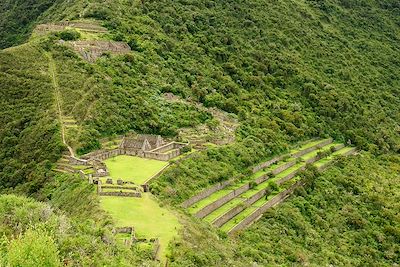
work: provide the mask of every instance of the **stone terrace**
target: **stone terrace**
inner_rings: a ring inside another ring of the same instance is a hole
[[[289,154],[281,155],[263,162],[252,168],[253,174],[243,181],[234,179],[219,183],[201,192],[183,203],[183,206],[188,208],[190,213],[194,214],[196,217],[201,218],[229,233],[233,233],[244,228],[258,218],[268,209],[286,199],[295,188],[301,184],[298,176],[299,172],[305,169],[307,165],[315,162],[321,170],[338,155],[347,155],[353,153],[356,149],[346,147],[342,144],[334,143],[332,139],[326,139],[324,140],[314,140],[302,145],[299,149],[291,151]],[[272,184],[276,184],[278,188],[272,187]]]

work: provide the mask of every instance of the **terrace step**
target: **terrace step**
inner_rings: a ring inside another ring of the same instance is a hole
[[[69,173],[69,172],[64,170],[55,168],[54,170],[53,168],[54,171],[62,173]]]
[[[214,226],[220,227],[225,230],[229,233],[232,233],[242,229],[253,222],[257,220],[266,210],[280,203],[290,195],[296,187],[302,183],[300,181],[296,180],[290,187],[279,193],[275,195],[271,195],[267,200],[261,198],[264,196],[261,196],[258,200],[252,199],[253,203],[249,203],[242,208],[238,205],[227,212],[212,222]],[[340,155],[349,155],[355,152],[355,148],[344,147],[344,145],[335,145],[335,151],[328,157],[317,160],[314,165],[317,166],[323,166],[330,165],[335,157],[335,156]],[[291,172],[291,173],[280,179],[282,184],[289,181],[296,176],[297,172]],[[235,218],[242,219],[237,223],[232,223]],[[254,203],[259,204],[255,206]]]
[[[263,183],[266,187],[259,190],[255,193],[247,197],[241,202],[235,206],[212,221],[212,224],[217,227],[220,227],[243,210],[251,205],[266,195],[268,191],[268,187],[269,181],[264,181],[261,185],[262,187]],[[301,171],[305,169],[307,163],[312,163],[319,159],[318,153],[310,153],[315,154],[303,163],[298,163],[292,166],[281,172],[278,176],[271,179],[272,180],[276,180],[277,185],[283,184],[291,179]],[[340,149],[344,146],[341,144],[336,145],[328,145],[322,148],[323,151],[330,150],[331,146],[335,151]]]
[[[255,183],[257,186],[264,183],[269,180],[271,176],[276,175],[296,165],[296,158],[293,159],[286,162],[282,162],[281,164],[270,167],[269,171],[257,178],[241,185],[233,190],[230,191],[225,195],[221,197],[210,203],[196,212],[195,216],[202,219],[219,208],[230,201],[251,189],[252,184]],[[333,140],[329,139],[318,143],[314,146],[312,146],[313,150],[307,148],[309,152],[303,155],[311,154],[314,156],[308,158],[307,163],[315,162],[318,158],[317,155],[318,155],[317,151],[313,151],[318,147],[327,150],[337,145],[330,145]],[[293,177],[295,173],[291,177],[287,178],[287,180]],[[321,144],[325,144],[325,145],[321,147]],[[263,195],[260,193],[260,197]]]
[[[320,140],[313,140],[306,143],[297,150],[285,155],[281,155],[268,160],[265,162],[259,164],[252,169],[252,171],[254,174],[263,169],[268,167],[277,162],[280,161],[286,157],[290,157],[291,154],[296,156],[301,155],[298,153],[304,150],[308,150],[310,152],[318,148],[323,146],[323,144],[328,144],[332,142],[331,138],[328,139]],[[221,182],[205,190],[194,196],[182,203],[183,208],[189,208],[214,194],[219,191],[224,189],[229,186],[232,186],[235,182],[235,178],[227,181]]]

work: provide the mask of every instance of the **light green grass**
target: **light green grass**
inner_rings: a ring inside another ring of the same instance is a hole
[[[299,152],[299,151],[307,149],[313,146],[323,142],[329,139],[321,139],[323,140],[318,140],[307,142],[307,143],[303,145],[298,148],[292,149],[290,152],[290,154]]]
[[[212,222],[219,217],[224,214],[228,211],[234,207],[235,207],[240,203],[242,202],[242,199],[238,198],[235,198],[230,201],[226,203],[206,216],[204,219],[206,221],[211,223]]]
[[[319,149],[313,151],[309,153],[302,156],[301,158],[305,161],[306,161],[316,156],[317,156],[318,152],[323,152],[328,151],[332,148],[330,147],[335,147],[341,144],[339,143],[331,143]]]
[[[115,220],[116,226],[124,227],[127,226],[133,226],[138,236],[142,236],[146,238],[159,238],[161,246],[160,249],[160,255],[166,256],[168,243],[178,235],[178,230],[181,226],[176,216],[173,215],[168,209],[160,207],[157,202],[150,193],[144,193],[141,198],[136,198],[110,197],[106,196],[100,198],[102,208],[109,212]]]
[[[130,181],[138,184],[142,184],[154,175],[164,167],[169,164],[168,162],[160,161],[156,160],[130,156],[125,155],[121,155],[106,160],[104,161],[109,171],[110,175],[113,179],[118,179],[120,178],[126,181]]]

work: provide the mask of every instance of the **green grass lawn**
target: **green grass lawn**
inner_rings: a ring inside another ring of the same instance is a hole
[[[167,208],[161,208],[153,196],[149,193],[143,193],[142,198],[114,197],[105,196],[100,198],[102,208],[109,212],[114,219],[117,226],[134,226],[137,236],[142,236],[148,238],[159,238],[161,246],[160,249],[160,256],[165,257],[167,250],[168,243],[174,238],[178,236],[177,231],[181,227],[177,218]]]
[[[124,155],[120,155],[106,160],[104,161],[109,171],[110,175],[113,179],[118,179],[120,178],[124,180],[133,182],[136,184],[142,184],[164,167],[168,164],[168,162],[160,161],[156,160]]]

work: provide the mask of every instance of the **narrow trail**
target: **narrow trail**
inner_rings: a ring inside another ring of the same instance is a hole
[[[57,80],[56,75],[56,66],[52,56],[50,53],[46,53],[47,58],[48,56],[49,62],[49,72],[52,78],[52,82],[54,90],[55,96],[58,115],[59,121],[61,125],[61,131],[63,144],[67,146],[68,150],[69,150],[70,156],[75,157],[74,152],[72,148],[67,144],[65,136],[65,126],[63,120],[62,110],[61,105],[61,94]]]

